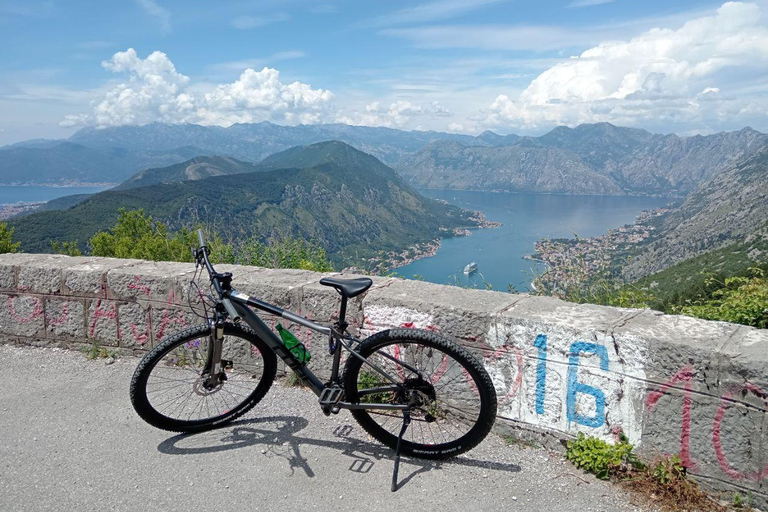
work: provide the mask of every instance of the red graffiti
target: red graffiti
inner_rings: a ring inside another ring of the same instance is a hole
[[[31,297],[34,305],[33,310],[28,316],[22,316],[16,311],[15,304],[15,300],[19,297],[9,296],[8,301],[8,308],[10,316],[17,322],[22,323],[28,323],[43,315],[43,310],[42,301],[36,297]]]
[[[513,350],[515,353],[517,365],[517,370],[514,384],[511,391],[499,400],[502,403],[508,403],[512,400],[519,390],[522,384],[523,374],[523,366],[524,364],[522,352],[518,347],[511,347],[506,345],[491,354],[492,355],[488,358],[494,361],[507,355]]]
[[[138,326],[133,322],[130,327],[131,328],[131,332],[136,341],[140,345],[144,345],[148,341],[149,337],[150,329],[149,322],[148,319],[144,333],[139,334],[138,330]]]
[[[147,285],[141,283],[141,277],[135,274],[133,282],[128,284],[127,287],[130,289],[139,291],[143,293],[148,297],[151,295],[151,288]]]
[[[62,325],[66,323],[68,319],[68,303],[64,302],[62,308],[62,312],[59,317],[55,318],[46,317],[47,323],[53,326],[58,326]]]
[[[721,403],[716,413],[713,426],[713,443],[717,459],[721,469],[728,475],[733,478],[739,480],[751,480],[758,481],[768,476],[768,464],[760,472],[754,472],[744,473],[734,468],[728,461],[724,452],[721,440],[721,433],[722,421],[735,393],[744,390],[748,390],[763,400],[765,409],[768,410],[768,394],[757,386],[747,383],[739,388],[731,391],[725,394],[721,397]]]
[[[117,311],[114,302],[109,302],[109,310],[102,309],[102,299],[98,299],[96,306],[96,308],[93,313],[93,319],[91,323],[89,332],[91,337],[94,336],[96,324],[100,318],[105,318],[108,320],[113,320],[117,323]],[[121,339],[121,334],[118,328],[118,339]]]
[[[660,389],[649,394],[646,400],[646,407],[649,413],[651,412],[663,395],[667,394],[672,387],[677,383],[681,381],[685,381],[683,400],[680,455],[681,463],[686,467],[692,469],[696,469],[696,463],[692,460],[690,452],[691,415],[693,370],[690,365],[685,367],[672,377],[672,378],[662,385]]]
[[[176,298],[174,291],[171,291],[167,300],[166,307],[163,312],[159,328],[157,332],[156,341],[160,341],[162,338],[168,325],[176,325],[182,328],[186,328],[187,324],[184,318],[182,310],[174,307],[175,306],[180,306]]]

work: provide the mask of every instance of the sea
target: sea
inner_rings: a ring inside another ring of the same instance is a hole
[[[522,258],[533,253],[535,242],[543,238],[590,237],[603,235],[610,229],[633,223],[635,218],[641,211],[661,207],[673,202],[675,198],[650,197],[559,195],[442,190],[419,190],[424,196],[443,200],[465,209],[482,211],[488,220],[502,222],[502,227],[473,230],[471,236],[444,239],[435,256],[424,258],[394,270],[398,276],[430,282],[482,289],[489,288],[500,291],[510,291],[510,285],[516,292],[527,292],[536,274],[544,271],[543,264]],[[477,263],[478,271],[467,276],[463,272],[464,267],[472,261]]]
[[[63,187],[41,186],[8,186],[4,185],[0,187],[0,205],[22,202],[45,202],[68,195],[96,193],[111,187],[106,186],[98,187]]]

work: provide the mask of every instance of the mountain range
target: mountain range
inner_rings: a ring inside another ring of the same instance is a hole
[[[50,251],[52,241],[78,241],[82,248],[92,235],[115,225],[119,208],[141,209],[174,229],[201,223],[212,227],[233,242],[251,236],[263,239],[273,235],[287,234],[318,242],[338,266],[354,265],[365,267],[392,251],[398,251],[445,236],[452,236],[453,230],[478,226],[471,212],[423,197],[408,185],[390,168],[375,158],[337,140],[289,150],[270,157],[263,167],[222,157],[196,158],[182,164],[140,173],[119,187],[90,196],[74,205],[59,201],[63,209],[43,211],[11,220],[16,238],[22,242],[22,250],[29,252]]]
[[[473,145],[454,141],[434,141],[395,167],[407,181],[416,187],[519,192],[685,196],[719,171],[751,155],[768,142],[768,136],[750,128],[704,136],[682,137],[672,134],[668,135],[652,134],[644,130],[618,127],[607,123],[581,125],[575,128],[559,127],[540,137],[521,137],[506,145],[493,147]]]
[[[680,207],[662,217],[653,239],[646,245],[624,265],[623,272],[630,281],[657,272],[687,259],[737,243],[755,260],[768,260],[768,255],[757,248],[768,234],[768,144],[764,144],[755,154],[727,167],[706,181],[687,197]],[[756,244],[753,252],[749,251],[752,243]]]
[[[154,124],[105,128],[84,128],[65,141],[33,140],[0,148],[0,183],[23,183],[123,182],[138,171],[181,163],[198,156],[215,156],[231,158],[244,162],[260,162],[271,155],[291,148],[329,140],[339,140],[373,156],[400,172],[409,184],[415,187],[578,194],[685,195],[726,166],[752,154],[768,140],[768,136],[749,128],[738,131],[691,137],[655,134],[639,129],[617,127],[608,123],[586,124],[575,128],[559,127],[539,137],[524,137],[484,132],[477,136],[425,131],[406,131],[339,124],[284,126],[264,122],[256,124],[237,124],[227,128],[183,125]]]

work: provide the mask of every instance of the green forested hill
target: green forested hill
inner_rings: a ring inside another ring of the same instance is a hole
[[[278,169],[271,171],[212,177],[201,180],[101,192],[67,210],[42,212],[16,219],[12,223],[23,250],[30,252],[50,251],[51,241],[77,240],[82,246],[95,233],[115,225],[119,208],[141,209],[174,228],[202,223],[209,225],[228,241],[243,236],[267,237],[273,234],[287,234],[315,240],[323,246],[336,264],[366,265],[363,260],[394,250],[398,250],[445,235],[455,227],[476,225],[469,218],[469,212],[425,198],[404,183],[393,171],[374,158],[339,142],[316,144],[287,154],[285,159],[298,165],[303,162],[312,166],[302,169],[286,169],[275,158],[271,162]]]

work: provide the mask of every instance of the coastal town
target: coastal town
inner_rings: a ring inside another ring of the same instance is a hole
[[[609,230],[605,235],[597,237],[564,239],[543,239],[535,243],[535,253],[525,258],[546,264],[546,270],[534,280],[533,286],[538,290],[556,293],[569,287],[589,282],[599,276],[611,276],[620,265],[622,260],[632,253],[633,247],[649,239],[656,229],[654,220],[670,211],[669,207],[642,211],[633,224]]]

